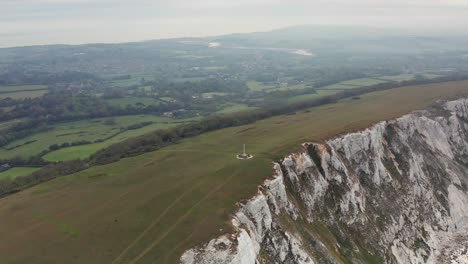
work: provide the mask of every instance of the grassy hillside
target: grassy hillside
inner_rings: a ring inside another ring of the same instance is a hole
[[[229,230],[228,220],[237,202],[254,194],[258,185],[272,173],[271,161],[277,159],[294,150],[304,141],[320,141],[347,132],[362,129],[380,120],[395,118],[416,109],[425,108],[441,97],[454,97],[468,94],[468,81],[406,87],[368,94],[356,99],[344,100],[338,103],[315,108],[292,115],[274,117],[248,125],[230,128],[204,134],[154,152],[122,160],[112,164],[94,167],[73,175],[56,179],[2,199],[0,205],[0,236],[0,259],[5,263],[176,263],[181,253],[186,249]],[[254,154],[255,158],[245,161],[236,160],[235,156],[241,149],[242,143],[246,143],[249,152]]]

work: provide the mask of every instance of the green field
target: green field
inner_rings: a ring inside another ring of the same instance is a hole
[[[40,168],[24,167],[15,167],[6,171],[0,172],[0,180],[5,179],[13,179],[20,176],[26,176],[31,174],[39,169]]]
[[[300,112],[294,115],[278,116],[247,125],[220,130],[200,135],[151,153],[124,159],[116,163],[94,167],[73,175],[56,179],[4,198],[0,204],[1,233],[0,254],[3,263],[83,263],[92,264],[111,263],[115,264],[176,263],[181,253],[186,249],[229,231],[229,215],[235,210],[237,202],[255,194],[258,185],[272,173],[272,161],[298,149],[302,142],[323,140],[347,132],[363,129],[380,120],[395,118],[413,110],[425,108],[440,98],[468,95],[468,81],[405,87],[362,95],[359,100],[350,99]],[[235,158],[243,143],[247,144],[247,150],[256,156],[251,160],[241,161]]]
[[[375,79],[394,81],[405,81],[412,80],[416,78],[416,75],[414,74],[402,74],[400,75],[386,76],[382,76]],[[443,75],[427,73],[423,73],[422,76],[428,79],[432,79],[441,77]]]
[[[9,112],[15,108],[12,106],[8,106],[10,107],[0,107],[0,113],[2,110],[4,114],[5,113]]]
[[[37,90],[33,91],[25,91],[19,92],[21,91],[16,92],[6,93],[0,93],[0,99],[9,98],[15,99],[34,98],[39,97],[47,93],[47,90]]]
[[[201,81],[206,79],[206,77],[186,77],[184,78],[177,78],[172,80],[172,81],[177,82],[186,82]]]
[[[46,90],[48,86],[44,85],[22,85],[20,86],[0,86],[0,93],[7,92],[17,92],[27,90]]]
[[[34,98],[39,97],[47,93],[47,86],[43,85],[24,85],[20,86],[0,86],[0,99],[9,98],[15,99]]]
[[[354,85],[357,87],[369,86],[378,84],[387,82],[383,80],[381,80],[370,78],[361,78],[359,79],[355,79],[342,82],[341,83],[341,84],[350,85]]]
[[[318,90],[317,93],[313,94],[309,94],[301,95],[289,98],[288,99],[288,103],[296,103],[309,100],[319,98],[328,95],[334,94],[338,91],[331,90],[329,91],[325,90]]]
[[[251,91],[257,92],[262,91],[266,92],[277,91],[292,90],[303,89],[307,88],[307,84],[302,84],[290,85],[286,83],[282,83],[278,85],[268,85],[260,82],[254,81],[249,81],[248,80],[247,85]]]
[[[164,101],[168,101],[168,102],[176,100],[174,98],[170,97],[161,97],[160,99]]]
[[[110,84],[115,87],[124,88],[134,86],[141,86],[141,81],[144,77],[145,80],[151,80],[155,78],[152,74],[138,73],[136,74],[132,74],[131,77],[132,78],[120,80],[112,80],[111,79]],[[108,78],[116,77],[118,76],[113,75],[109,75]]]
[[[115,87],[125,88],[126,87],[135,86],[139,86],[141,83],[139,78],[130,78],[132,79],[120,80],[116,80],[111,82],[111,85]]]
[[[274,89],[274,91],[278,91],[293,90],[299,90],[306,89],[308,86],[305,84],[297,84],[295,85],[282,85],[278,88]]]
[[[441,77],[443,75],[438,74],[424,73],[426,74],[422,74],[425,78],[429,79],[433,79]]]
[[[391,81],[406,81],[414,79],[415,75],[413,74],[401,74],[401,75],[383,76],[378,77],[378,79],[386,80]]]
[[[114,86],[115,87],[124,88],[132,86],[141,86],[141,80],[144,79],[147,81],[154,80],[154,74],[151,74],[142,72],[138,72],[136,73],[132,73],[129,79],[115,80],[114,79],[115,77],[119,77],[122,75],[118,74],[113,74],[103,76],[108,79],[110,85]]]
[[[17,119],[15,120],[3,122],[0,123],[0,130],[6,129],[12,126],[21,122],[21,119]]]
[[[275,85],[267,85],[260,82],[254,81],[248,81],[247,84],[248,88],[252,91],[256,92],[261,91],[274,89],[275,87]]]
[[[161,101],[157,99],[144,97],[126,97],[124,98],[108,99],[104,100],[111,105],[114,106],[127,107],[125,106],[130,105],[134,106],[138,104],[143,104],[144,106],[157,105],[161,103]]]
[[[163,129],[173,127],[177,125],[177,123],[157,123],[139,129],[129,130],[122,133],[114,137],[103,142],[84,145],[65,148],[54,151],[47,154],[43,157],[45,160],[52,161],[62,161],[78,159],[84,159],[88,157],[96,152],[101,149],[122,141],[129,138],[139,136],[158,129]]]
[[[222,70],[226,68],[225,66],[206,66],[208,67],[204,67],[201,69],[208,71],[218,71]]]
[[[227,93],[219,92],[206,92],[208,93],[203,93],[202,96],[204,98],[212,98],[216,96],[223,96],[227,95]]]
[[[358,88],[358,86],[352,85],[347,85],[342,83],[339,83],[330,85],[322,87],[316,90],[342,90]]]
[[[67,143],[82,141],[88,141],[93,142],[96,140],[105,139],[121,132],[121,128],[131,125],[149,121],[158,123],[151,125],[151,129],[159,126],[162,128],[166,127],[166,123],[177,121],[169,118],[163,118],[150,115],[136,115],[134,116],[123,116],[108,118],[103,118],[64,123],[56,124],[51,126],[51,130],[34,134],[22,139],[14,141],[5,146],[0,149],[0,159],[19,157],[28,157],[36,155],[43,151],[48,149],[50,145]],[[146,129],[143,128],[132,131],[128,131],[118,136],[142,134],[146,132]],[[109,141],[103,142],[100,146],[106,146],[121,137],[117,137]],[[107,123],[106,120],[113,120],[113,122]],[[99,144],[93,144],[96,148]],[[88,147],[92,149],[93,145]],[[83,145],[81,148],[85,148]]]
[[[245,111],[257,109],[256,107],[251,107],[247,105],[243,104],[239,104],[229,103],[231,104],[226,104],[220,111],[216,112],[222,114],[227,114],[236,112],[240,112]]]
[[[321,90],[328,90],[326,89],[335,90],[343,90],[350,89],[379,84],[387,82],[396,81],[406,81],[415,79],[415,74],[401,74],[399,75],[381,76],[374,78],[366,78],[354,79],[345,81],[330,85],[318,88]],[[441,75],[433,74],[422,74],[425,78],[432,79],[436,78],[441,77]]]

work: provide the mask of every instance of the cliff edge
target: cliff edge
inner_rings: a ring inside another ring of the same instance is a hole
[[[181,263],[240,263],[244,264],[257,263],[467,263],[468,217],[468,99],[442,102],[428,110],[415,112],[394,120],[381,122],[364,131],[349,134],[332,139],[322,144],[309,143],[303,144],[303,151],[286,156],[281,162],[274,164],[275,175],[258,188],[258,194],[241,205],[231,220],[236,232],[212,240],[206,244],[186,251],[181,258]]]

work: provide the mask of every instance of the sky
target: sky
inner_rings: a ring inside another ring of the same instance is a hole
[[[444,32],[461,32],[468,28],[468,0],[328,0],[197,0],[23,0],[0,0],[0,47],[46,44],[70,44],[127,42],[163,38],[208,36],[244,32],[264,31],[296,25],[349,25],[399,28],[403,30],[429,32],[433,31]]]

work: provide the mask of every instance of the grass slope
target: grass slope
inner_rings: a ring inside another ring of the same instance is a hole
[[[254,194],[258,185],[272,173],[271,161],[277,159],[294,150],[304,141],[321,141],[339,134],[365,128],[378,121],[397,117],[414,110],[424,108],[440,98],[468,95],[468,81],[391,89],[364,95],[358,100],[348,99],[335,104],[319,107],[293,115],[274,117],[248,125],[225,129],[204,134],[154,152],[131,158],[127,158],[115,163],[91,168],[71,176],[59,178],[4,198],[0,204],[0,236],[0,258],[3,263],[126,263],[176,263],[181,253],[188,248],[208,240],[229,230],[228,220],[237,202]],[[249,152],[255,153],[255,158],[245,161],[236,160],[235,154],[239,152],[242,143],[246,143]]]

